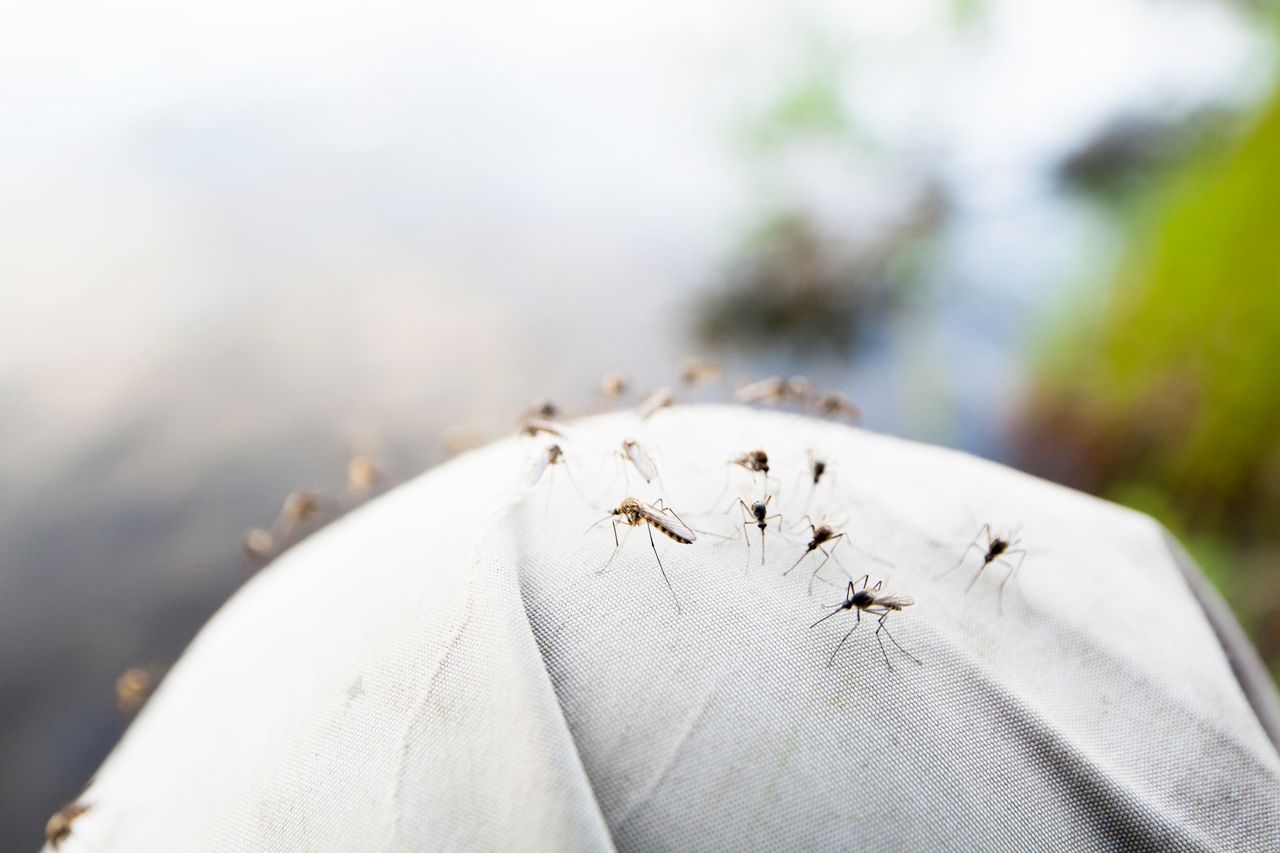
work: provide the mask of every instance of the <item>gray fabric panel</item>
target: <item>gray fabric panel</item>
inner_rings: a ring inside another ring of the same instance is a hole
[[[972,457],[800,418],[721,406],[664,410],[646,423],[626,413],[571,425],[562,441],[569,469],[552,468],[531,491],[521,486],[545,439],[514,439],[454,461],[323,531],[267,569],[210,621],[85,794],[92,805],[63,850],[369,850],[1280,849],[1280,762],[1199,600],[1192,595],[1159,527],[1148,518]],[[579,494],[601,504],[661,495],[701,532],[693,545],[655,540],[682,610],[664,585],[645,529],[630,530],[612,563],[613,536]],[[868,619],[827,667],[832,650],[852,622],[848,612],[809,628],[841,595],[845,577],[866,571],[916,600],[886,623],[919,666],[886,641],[887,666]],[[762,483],[724,461],[756,446],[770,450],[772,509],[784,512],[786,532],[769,528],[763,568],[757,530],[748,549],[732,497],[760,495]],[[990,566],[972,584],[981,556],[956,562],[984,522],[1020,527],[1028,555],[1000,598],[1001,566]],[[783,576],[805,547],[805,514],[829,514],[848,534],[812,582],[813,558]],[[628,435],[652,450],[662,480],[646,486],[614,453]],[[830,458],[833,472],[815,491],[802,481],[808,447]]]

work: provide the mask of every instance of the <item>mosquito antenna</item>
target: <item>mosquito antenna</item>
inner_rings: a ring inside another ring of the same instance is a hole
[[[606,512],[603,517],[593,523],[583,531],[583,535],[589,532],[612,517],[612,513]],[[616,532],[615,537],[616,539]]]

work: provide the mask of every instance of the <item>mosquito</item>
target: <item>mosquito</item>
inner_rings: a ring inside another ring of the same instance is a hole
[[[135,667],[127,670],[116,679],[115,686],[115,699],[117,711],[124,716],[131,716],[139,710],[155,689],[156,683],[154,676],[146,669],[139,667]]]
[[[659,410],[673,406],[675,399],[669,388],[661,388],[649,396],[637,407],[641,419],[648,419]]]
[[[736,465],[752,473],[753,477],[757,473],[764,473],[765,479],[761,494],[766,494],[768,490],[769,473],[770,467],[767,452],[761,449],[749,451],[729,460],[726,464],[731,465]],[[724,486],[721,492],[713,501],[706,512],[711,512],[714,508],[718,507],[730,488],[730,471],[726,469]]]
[[[688,389],[705,382],[713,382],[721,376],[722,370],[718,364],[702,358],[692,357],[684,359],[680,367],[680,383]]]
[[[807,451],[808,466],[803,474],[810,483],[809,493],[804,506],[804,512],[808,511],[818,487],[829,467],[829,463],[818,457],[811,449]]]
[[[551,400],[544,400],[533,404],[524,412],[523,419],[533,419],[554,420],[560,418],[562,414],[560,407]]]
[[[803,376],[793,376],[784,381],[782,388],[782,400],[793,402],[801,406],[806,405],[815,398],[816,391],[812,381]]]
[[[617,371],[605,374],[601,382],[601,394],[606,402],[611,403],[627,393],[629,386],[628,378],[623,374]]]
[[[355,456],[349,462],[347,472],[346,485],[349,496],[356,499],[367,497],[377,485],[382,476],[382,472],[374,460],[367,456]]]
[[[837,419],[844,418],[855,421],[861,417],[861,410],[845,396],[837,392],[829,392],[818,398],[816,402],[815,407],[820,415]]]
[[[562,449],[559,444],[554,443],[547,446],[531,464],[525,483],[527,489],[533,488],[540,480],[545,472],[550,468],[551,472],[548,478],[547,500],[544,515],[548,514],[551,500],[551,487],[553,483],[556,467],[562,467],[569,478],[571,484],[581,500],[588,505],[593,504],[582,492],[578,486],[570,470]]]
[[[775,376],[764,379],[744,382],[738,385],[735,395],[738,400],[745,403],[756,403],[777,404],[784,400],[787,392],[786,383],[781,377]]]
[[[616,556],[620,547],[617,532],[618,525],[622,524],[632,527],[645,526],[662,576],[675,602],[677,612],[681,612],[680,604],[656,549],[652,531],[656,529],[664,535],[680,544],[692,544],[698,537],[671,508],[651,506],[635,498],[627,497],[617,507],[609,510],[609,516],[597,522],[610,521],[615,541],[615,550],[600,572],[605,571]]]
[[[72,831],[73,823],[92,806],[76,801],[64,806],[52,815],[46,823],[45,832],[46,840],[53,850],[57,851],[62,843],[69,837]]]
[[[540,433],[544,433],[556,437],[564,437],[559,426],[545,419],[530,416],[523,419],[521,423],[520,434],[535,437]]]
[[[783,573],[784,577],[801,564],[809,554],[816,550],[821,550],[825,557],[815,568],[810,578],[809,587],[809,593],[812,594],[813,581],[827,561],[832,558],[834,549],[845,536],[844,532],[837,532],[833,526],[826,522],[816,525],[810,523],[812,537],[799,559],[787,570]],[[828,543],[833,543],[830,551],[824,546]]]
[[[971,590],[985,569],[993,563],[1000,562],[1008,567],[1009,571],[999,585],[999,605],[1002,611],[1004,589],[1009,580],[1020,567],[1026,555],[1025,549],[1017,547],[1022,541],[1013,534],[1005,536],[994,535],[989,523],[984,525],[963,553],[959,562],[943,575],[949,574],[961,566],[972,549],[976,548],[980,550],[985,547],[978,543],[985,536],[986,548],[982,564],[965,589],[966,593]],[[1020,555],[1016,563],[1010,562],[1007,558],[1014,554]]]
[[[761,546],[761,565],[765,566],[765,532],[769,522],[775,519],[782,519],[782,513],[768,515],[768,505],[772,499],[772,495],[767,495],[764,501],[755,501],[750,506],[742,499],[738,497],[737,502],[743,515],[743,528],[755,526],[760,530]],[[749,536],[746,540],[748,551],[750,547]]]
[[[875,634],[888,669],[893,668],[879,634],[883,631],[898,649],[921,666],[921,661],[899,644],[886,627],[886,619],[892,612],[900,611],[914,603],[914,599],[907,595],[883,590],[883,580],[868,589],[869,575],[864,575],[857,581],[852,581],[848,584],[845,600],[834,610],[811,625],[810,629],[843,611],[854,610],[856,618],[855,624],[843,637],[832,653],[827,666],[831,667],[838,652],[860,624],[862,611],[879,618]]]
[[[658,477],[657,468],[652,459],[640,444],[634,439],[624,439],[621,444],[620,454],[625,461],[630,461],[647,484]]]

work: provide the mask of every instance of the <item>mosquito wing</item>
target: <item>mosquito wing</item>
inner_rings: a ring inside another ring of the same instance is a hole
[[[656,466],[645,450],[637,442],[631,441],[623,444],[626,455],[646,482],[650,482],[657,477]]]
[[[550,463],[552,454],[550,449],[542,452],[530,467],[526,483],[526,487],[532,487],[538,482]]]
[[[900,610],[915,603],[914,599],[910,596],[903,593],[895,592],[882,591],[875,594],[875,604],[892,609]]]
[[[660,511],[646,504],[642,504],[640,512],[644,519],[657,527],[670,537],[688,544],[695,542],[697,538],[694,532],[684,524],[671,513]]]

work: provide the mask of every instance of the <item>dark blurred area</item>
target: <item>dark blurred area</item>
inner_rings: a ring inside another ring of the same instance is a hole
[[[601,376],[618,369],[631,380],[627,403],[675,380],[682,358],[705,354],[726,368],[718,400],[744,379],[801,374],[858,404],[866,427],[977,452],[1150,512],[1185,540],[1280,673],[1280,239],[1280,121],[1272,7],[1221,0],[1045,2],[920,1],[857,10],[820,2],[690,10],[671,3],[557,7],[246,4],[177,10],[159,3],[24,9],[0,36],[0,229],[0,752],[0,849],[35,849],[46,817],[78,793],[200,624],[276,551],[463,447],[511,432],[530,403],[549,396],[571,415],[599,410]]]

